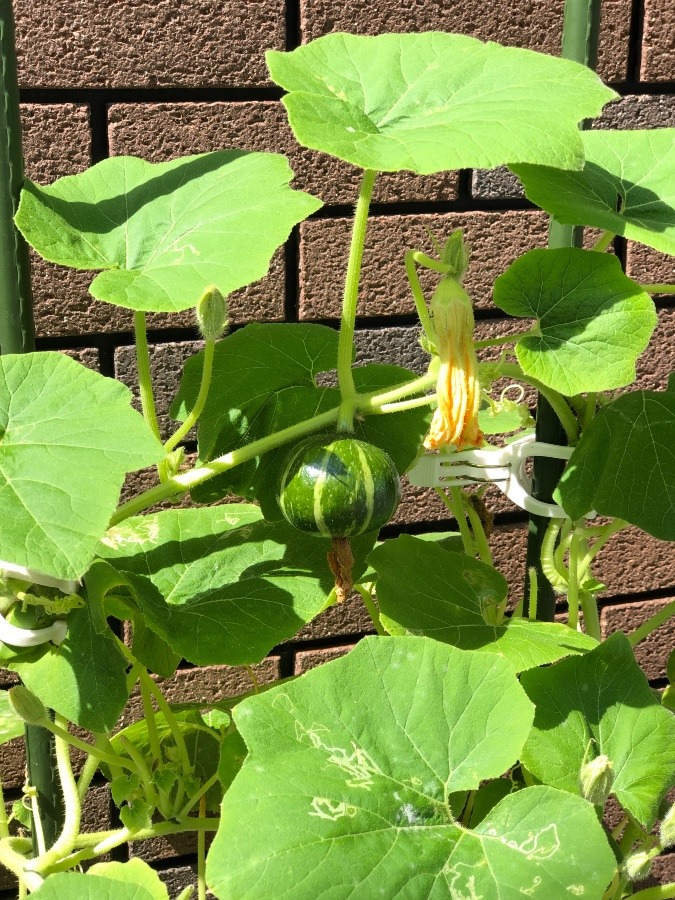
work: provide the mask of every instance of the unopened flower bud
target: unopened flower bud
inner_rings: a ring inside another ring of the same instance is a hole
[[[15,713],[28,724],[39,725],[46,719],[46,709],[40,700],[30,691],[24,685],[18,685],[8,690],[8,699]]]
[[[664,849],[675,845],[675,804],[673,804],[662,819],[660,827],[660,845]]]
[[[205,340],[214,341],[218,339],[227,326],[227,303],[225,298],[216,286],[212,285],[206,289],[196,306],[196,312],[199,329]]]
[[[580,785],[582,794],[586,800],[595,805],[604,804],[611,790],[614,779],[613,764],[609,758],[603,754],[588,762],[582,767],[580,774]]]
[[[626,874],[631,881],[639,881],[644,879],[649,875],[653,854],[643,850],[640,850],[633,853],[626,858],[624,865]]]
[[[462,229],[456,229],[449,237],[446,242],[441,254],[441,261],[449,266],[449,275],[457,280],[461,282],[468,266],[469,262],[469,251],[465,242]]]

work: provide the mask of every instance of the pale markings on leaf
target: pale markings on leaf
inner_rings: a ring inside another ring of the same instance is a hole
[[[354,817],[357,812],[357,808],[342,801],[334,802],[326,798],[314,797],[311,806],[314,811],[309,813],[310,816],[316,817],[333,821],[345,817]]]

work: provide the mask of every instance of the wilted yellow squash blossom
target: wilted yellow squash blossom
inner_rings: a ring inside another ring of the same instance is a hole
[[[484,440],[478,424],[478,414],[480,399],[480,390],[477,359],[473,343],[474,317],[470,298],[456,278],[447,276],[440,281],[431,300],[431,306],[439,363],[437,386],[437,405],[424,446],[432,450],[450,446],[461,449],[483,445]]]

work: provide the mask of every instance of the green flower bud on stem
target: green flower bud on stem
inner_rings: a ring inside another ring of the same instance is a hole
[[[215,341],[220,337],[227,325],[227,301],[217,287],[211,285],[206,290],[198,302],[196,308],[196,312],[199,329],[205,340]]]
[[[583,797],[595,805],[604,804],[611,790],[614,779],[613,764],[607,756],[603,754],[590,761],[583,766],[580,773],[580,785]]]
[[[652,860],[654,853],[640,850],[629,855],[626,859],[624,865],[625,872],[631,882],[643,880],[649,875]]]
[[[19,685],[8,690],[8,698],[12,707],[15,712],[24,722],[34,725],[39,725],[43,723],[47,715],[45,707],[39,699],[23,685]]]

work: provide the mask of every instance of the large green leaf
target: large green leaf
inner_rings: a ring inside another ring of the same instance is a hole
[[[125,473],[156,463],[163,457],[163,448],[131,405],[131,393],[126,387],[89,369],[59,352],[41,353],[0,357],[0,557],[9,562],[32,568],[59,579],[79,579],[88,568],[100,539],[116,506]]]
[[[334,580],[326,560],[331,541],[304,534],[285,523],[265,523],[257,507],[227,505],[215,508],[170,510],[153,515],[131,518],[108,531],[100,547],[100,555],[113,567],[145,621],[173,650],[195,664],[252,664],[261,661],[273,646],[290,637],[325,608]],[[373,546],[375,534],[352,539],[355,579],[365,570],[365,556]]]
[[[612,792],[626,809],[648,828],[653,825],[662,798],[675,781],[673,750],[675,743],[675,716],[659,704],[636,661],[629,641],[623,634],[617,633],[583,657],[563,661],[553,667],[533,670],[521,676],[523,686],[536,706],[534,727],[523,751],[522,760],[534,776],[546,783],[573,793],[580,793],[579,774],[584,763],[598,755],[606,755],[613,765],[614,780]]]
[[[516,261],[496,281],[494,287],[494,303],[510,315],[537,319],[536,333],[520,339],[516,345],[516,353],[524,372],[569,397],[583,392],[612,390],[632,383],[635,378],[635,361],[644,350],[658,321],[654,305],[649,295],[623,273],[618,259],[614,256],[573,248],[547,250],[531,250]]]
[[[153,164],[134,157],[110,157],[78,175],[63,177],[47,188],[27,181],[15,221],[27,240],[47,260],[80,269],[105,270],[93,280],[90,290],[94,298],[138,310],[174,312],[194,306],[207,287],[214,284],[225,295],[266,275],[273,252],[287,239],[293,226],[321,207],[321,201],[287,186],[293,175],[285,158],[275,154],[222,151]]]
[[[294,134],[302,145],[335,155],[362,168],[384,171],[411,170],[419,174],[471,167],[490,168],[505,163],[528,162],[579,170],[583,163],[583,151],[576,124],[584,118],[598,115],[603,105],[616,96],[593,73],[578,64],[529,51],[483,42],[464,35],[429,32],[418,34],[388,34],[372,37],[337,33],[324,36],[287,54],[268,50],[267,61],[273,79],[290,93],[283,98]]]
[[[459,553],[450,553],[438,544],[402,534],[399,538],[381,543],[370,555],[368,560],[377,573],[377,597],[385,627],[392,632],[421,634],[466,650],[476,649],[505,655],[517,671],[552,662],[565,656],[584,652],[595,646],[595,640],[562,625],[513,619],[500,626],[488,625],[482,611],[501,603],[506,597],[508,583],[494,568]]]
[[[135,858],[125,862],[99,863],[91,867],[86,874],[73,872],[52,874],[33,895],[40,900],[118,900],[169,900],[168,892],[158,875],[148,864],[139,859]]]
[[[337,389],[315,386],[316,375],[335,368],[338,336],[334,330],[318,325],[264,325],[252,324],[222,341],[216,349],[212,385],[199,428],[199,450],[201,459],[209,460],[338,406],[341,398]],[[193,489],[192,496],[199,503],[212,502],[232,493],[259,501],[266,518],[273,520],[281,518],[276,501],[278,471],[289,449],[276,449],[212,478]],[[415,458],[428,425],[429,410],[418,408],[385,415],[358,417],[354,427],[356,436],[380,447],[389,453],[401,474]],[[412,372],[396,366],[375,364],[355,368],[353,374],[357,390],[362,393],[378,391],[400,385],[417,377]],[[201,352],[189,361],[171,414],[182,420],[197,399],[204,357]]]
[[[25,684],[44,704],[77,725],[95,732],[108,732],[115,726],[128,698],[126,671],[128,663],[108,628],[102,633],[97,632],[88,605],[70,612],[68,619],[68,634],[60,646],[42,645],[29,658],[18,657],[5,663],[6,667],[17,673]]]
[[[581,172],[565,172],[541,166],[519,165],[512,167],[523,183],[529,199],[564,223],[590,226],[605,229],[671,254],[675,254],[675,128],[637,131],[586,131],[582,137],[587,162]]]
[[[220,827],[207,859],[207,882],[218,898],[254,897],[258,900],[325,896],[366,900],[378,896],[414,898],[519,897],[535,883],[547,900],[568,900],[572,894],[600,897],[614,870],[614,859],[590,804],[550,788],[528,788],[501,801],[473,831],[461,827],[449,813],[449,794],[477,788],[482,780],[498,776],[515,762],[529,730],[533,713],[509,664],[495,655],[463,652],[424,638],[366,638],[346,657],[316,669],[296,681],[238,705],[234,715],[250,753],[223,801]]]
[[[665,392],[643,391],[627,393],[600,410],[583,434],[561,478],[554,497],[572,519],[578,519],[593,509],[602,515],[623,518],[656,537],[665,540],[675,540],[675,386],[671,378],[671,388]]]

